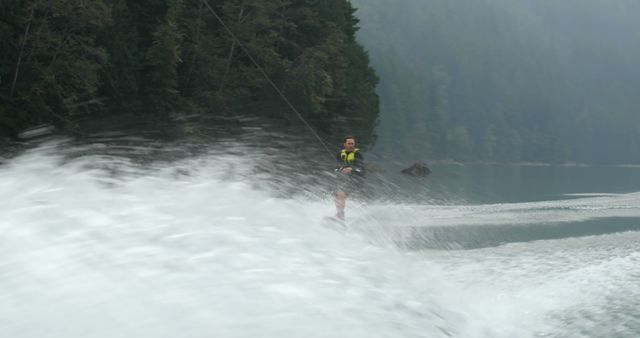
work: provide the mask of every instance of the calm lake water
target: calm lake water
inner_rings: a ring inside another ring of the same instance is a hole
[[[52,138],[4,160],[0,165],[0,253],[0,337],[492,337],[636,337],[640,335],[640,169],[611,167],[434,166],[432,175],[420,180],[397,173],[407,163],[380,163],[387,171],[370,175],[363,194],[348,199],[346,228],[328,224],[323,218],[334,213],[325,159],[310,167],[287,160],[295,148],[303,145],[266,133],[258,146],[251,139],[219,135],[214,142],[157,141],[141,136],[105,135],[81,141]]]
[[[530,166],[508,165],[477,165],[455,166],[433,166],[433,174],[430,178],[429,186],[448,192],[466,200],[471,203],[491,203],[539,201],[563,199],[573,196],[628,193],[640,191],[640,168],[607,166]]]

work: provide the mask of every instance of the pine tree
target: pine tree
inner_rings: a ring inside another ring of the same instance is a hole
[[[176,17],[180,8],[180,1],[176,0],[169,2],[167,11],[163,20],[152,34],[152,43],[150,48],[146,52],[145,72],[144,103],[150,113],[158,115],[164,115],[174,112],[178,107],[179,99],[177,66],[181,62],[180,55],[180,50],[181,36],[176,23]]]

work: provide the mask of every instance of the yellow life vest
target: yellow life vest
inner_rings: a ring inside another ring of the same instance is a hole
[[[344,164],[352,164],[355,160],[355,156],[356,152],[360,149],[356,148],[351,152],[349,153],[344,149],[342,150],[340,156],[341,159]]]

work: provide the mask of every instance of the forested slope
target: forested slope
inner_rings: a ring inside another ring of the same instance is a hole
[[[201,0],[152,1],[100,0],[74,1],[70,0],[28,1],[9,0],[0,3],[0,133],[14,135],[23,128],[42,123],[52,123],[65,128],[77,128],[78,121],[112,115],[128,115],[157,120],[195,113],[206,115],[253,114],[260,116],[285,116],[288,108],[232,37],[227,33]],[[367,53],[354,40],[358,21],[349,2],[345,0],[209,0],[212,9],[220,15],[278,87],[316,128],[330,134],[354,133],[371,140],[378,113],[378,98],[374,91],[378,79],[370,67]]]

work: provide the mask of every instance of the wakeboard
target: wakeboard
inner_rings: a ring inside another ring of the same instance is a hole
[[[323,218],[321,223],[323,227],[335,230],[339,230],[341,231],[346,230],[347,226],[346,222],[345,221],[334,216],[327,216]]]

